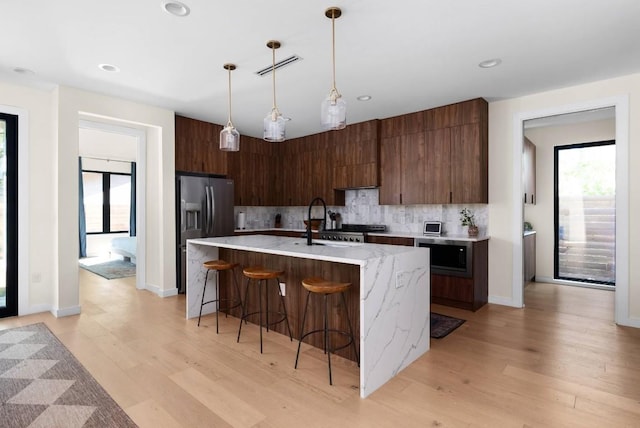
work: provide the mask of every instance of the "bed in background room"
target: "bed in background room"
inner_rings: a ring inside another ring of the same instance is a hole
[[[130,263],[136,264],[136,237],[120,237],[111,239],[111,246],[110,251],[112,254],[114,253],[122,256],[124,260],[128,260],[132,262]]]

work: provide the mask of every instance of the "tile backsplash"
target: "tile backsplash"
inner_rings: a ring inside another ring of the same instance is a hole
[[[327,210],[339,213],[341,223],[364,224],[385,224],[388,230],[393,232],[416,233],[422,233],[424,220],[441,221],[443,225],[443,233],[455,235],[460,234],[466,234],[466,227],[461,226],[459,213],[462,208],[467,207],[473,211],[481,234],[485,234],[488,222],[488,210],[486,204],[434,205],[379,205],[379,189],[358,189],[345,191],[345,206],[328,206]],[[305,229],[303,220],[307,218],[308,206],[282,207],[271,207],[237,206],[235,210],[235,217],[241,211],[246,213],[246,229],[274,228],[276,214],[281,214],[282,227],[289,229]],[[311,217],[321,217],[322,213],[316,214],[320,208],[315,207]]]

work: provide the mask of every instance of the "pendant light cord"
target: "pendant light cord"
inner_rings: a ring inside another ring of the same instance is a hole
[[[275,44],[272,44],[272,79],[273,99],[273,110],[277,111],[276,100],[276,92],[275,85],[276,87],[275,74]]]
[[[335,57],[335,11],[331,12],[332,18],[332,53],[333,75],[333,90],[337,92],[336,85],[336,78],[335,80],[336,73],[335,62],[336,64]]]
[[[228,86],[229,90],[228,99],[228,109],[229,113],[228,118],[228,126],[232,126],[232,122],[231,117],[232,117],[231,108],[232,108],[231,101],[231,67],[229,67],[228,70]]]

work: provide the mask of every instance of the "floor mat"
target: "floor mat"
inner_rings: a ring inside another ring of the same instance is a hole
[[[465,322],[465,320],[447,316],[440,314],[431,312],[431,332],[430,337],[438,339],[443,338],[453,331]]]
[[[128,261],[120,260],[111,260],[106,262],[91,264],[80,260],[80,267],[108,279],[115,279],[134,276],[136,275],[136,265]]]

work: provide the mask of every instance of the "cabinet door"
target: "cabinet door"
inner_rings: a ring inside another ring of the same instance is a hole
[[[347,126],[345,130],[330,133],[330,142],[329,151],[324,155],[331,161],[333,178],[333,189],[344,189],[358,187],[371,187],[379,185],[378,170],[379,163],[378,146],[378,132],[379,120],[373,120]]]
[[[424,132],[419,132],[401,137],[400,159],[401,204],[425,204],[425,136]]]
[[[390,137],[382,139],[380,147],[380,158],[381,174],[380,181],[381,186],[379,192],[379,203],[382,205],[396,205],[402,203],[401,194],[401,137]]]
[[[449,128],[426,131],[425,158],[425,204],[443,204],[450,203],[451,193],[451,154],[450,150],[451,142],[451,132]]]
[[[536,263],[536,234],[530,234],[525,236],[523,241],[524,252],[524,282],[525,284],[535,279]]]
[[[451,203],[488,203],[488,166],[486,137],[482,134],[482,123],[451,127]]]
[[[222,128],[221,126],[206,122],[175,115],[175,167],[176,171],[196,172],[223,175],[227,175],[227,153],[219,150],[219,134]]]
[[[523,170],[524,192],[524,204],[536,204],[536,146],[529,139],[525,137],[523,155]]]

